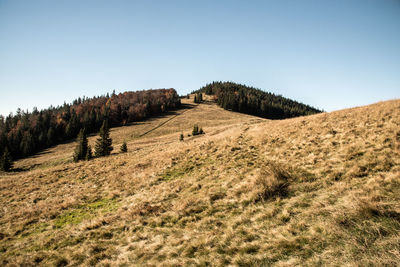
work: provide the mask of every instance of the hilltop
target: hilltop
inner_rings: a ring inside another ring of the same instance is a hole
[[[225,109],[270,119],[282,119],[315,114],[320,113],[321,111],[308,105],[281,96],[252,87],[241,84],[230,82],[212,82],[194,92],[197,93],[203,93],[214,96],[218,105]]]
[[[270,120],[225,110],[210,101],[197,105],[190,99],[182,99],[183,109],[168,112],[160,116],[112,129],[111,135],[116,148],[126,139],[129,153],[114,153],[110,156],[77,163],[71,162],[75,143],[65,143],[46,150],[35,156],[17,161],[15,165],[17,171],[1,174],[0,200],[3,208],[0,212],[0,265],[25,264],[62,265],[163,265],[168,266],[191,265],[328,265],[396,265],[400,260],[400,100],[387,101],[368,106],[283,120]],[[199,136],[189,136],[194,124],[199,124],[207,134]],[[181,131],[184,135],[184,141],[178,141]],[[96,136],[90,136],[89,143],[93,144]]]

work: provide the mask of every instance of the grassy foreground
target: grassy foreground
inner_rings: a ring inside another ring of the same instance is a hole
[[[364,266],[369,265],[397,265],[400,258],[400,100],[394,100],[363,107],[280,121],[271,121],[224,110],[211,103],[196,105],[188,104],[193,101],[185,100],[188,108],[168,115],[128,126],[111,129],[115,152],[111,156],[78,163],[71,162],[75,143],[67,143],[49,149],[34,157],[18,161],[15,172],[0,175],[0,265],[47,265],[154,266],[213,265],[220,266],[275,265],[279,266],[308,265]],[[205,135],[187,137],[196,122],[206,131]],[[118,153],[119,146],[126,139],[129,153]],[[182,142],[178,140],[181,131],[186,139]],[[92,146],[96,136],[88,138]]]

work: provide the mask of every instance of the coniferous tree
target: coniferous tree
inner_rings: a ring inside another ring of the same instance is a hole
[[[80,160],[83,160],[87,158],[88,150],[88,142],[86,134],[85,129],[81,129],[78,135],[77,140],[78,143],[75,149],[73,160],[76,162]]]
[[[200,128],[199,133],[200,134],[204,134],[204,132],[202,128]]]
[[[128,151],[127,146],[127,145],[126,141],[124,141],[121,146],[120,148],[120,152],[125,153]]]
[[[0,160],[0,170],[5,171],[7,172],[11,170],[13,165],[11,154],[9,152],[7,147],[6,147],[2,156]]]
[[[105,156],[110,155],[110,154],[113,149],[112,144],[112,140],[109,136],[109,132],[108,121],[104,120],[102,125],[100,129],[99,137],[96,142],[95,149],[95,156],[99,157],[100,156]]]
[[[184,136],[182,132],[180,135],[180,141],[184,141]]]
[[[192,135],[194,136],[199,134],[199,129],[197,124],[195,124],[192,131]]]
[[[88,145],[87,152],[85,158],[85,160],[89,160],[93,158],[92,149],[90,145]]]

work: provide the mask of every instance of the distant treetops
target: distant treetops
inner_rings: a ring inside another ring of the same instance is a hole
[[[234,111],[258,116],[270,119],[282,119],[313,114],[322,112],[320,110],[287,98],[244,85],[231,82],[213,82],[205,86],[194,92],[197,96],[198,93],[204,93],[208,95],[214,95],[217,101],[218,105],[225,109]]]

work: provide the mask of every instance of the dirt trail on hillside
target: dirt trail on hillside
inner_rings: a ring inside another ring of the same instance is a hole
[[[187,109],[185,110],[179,114],[177,114],[175,115],[163,122],[151,129],[140,135],[138,136],[141,137],[142,137],[155,130],[161,127],[172,120],[181,115],[185,113],[191,109]]]

